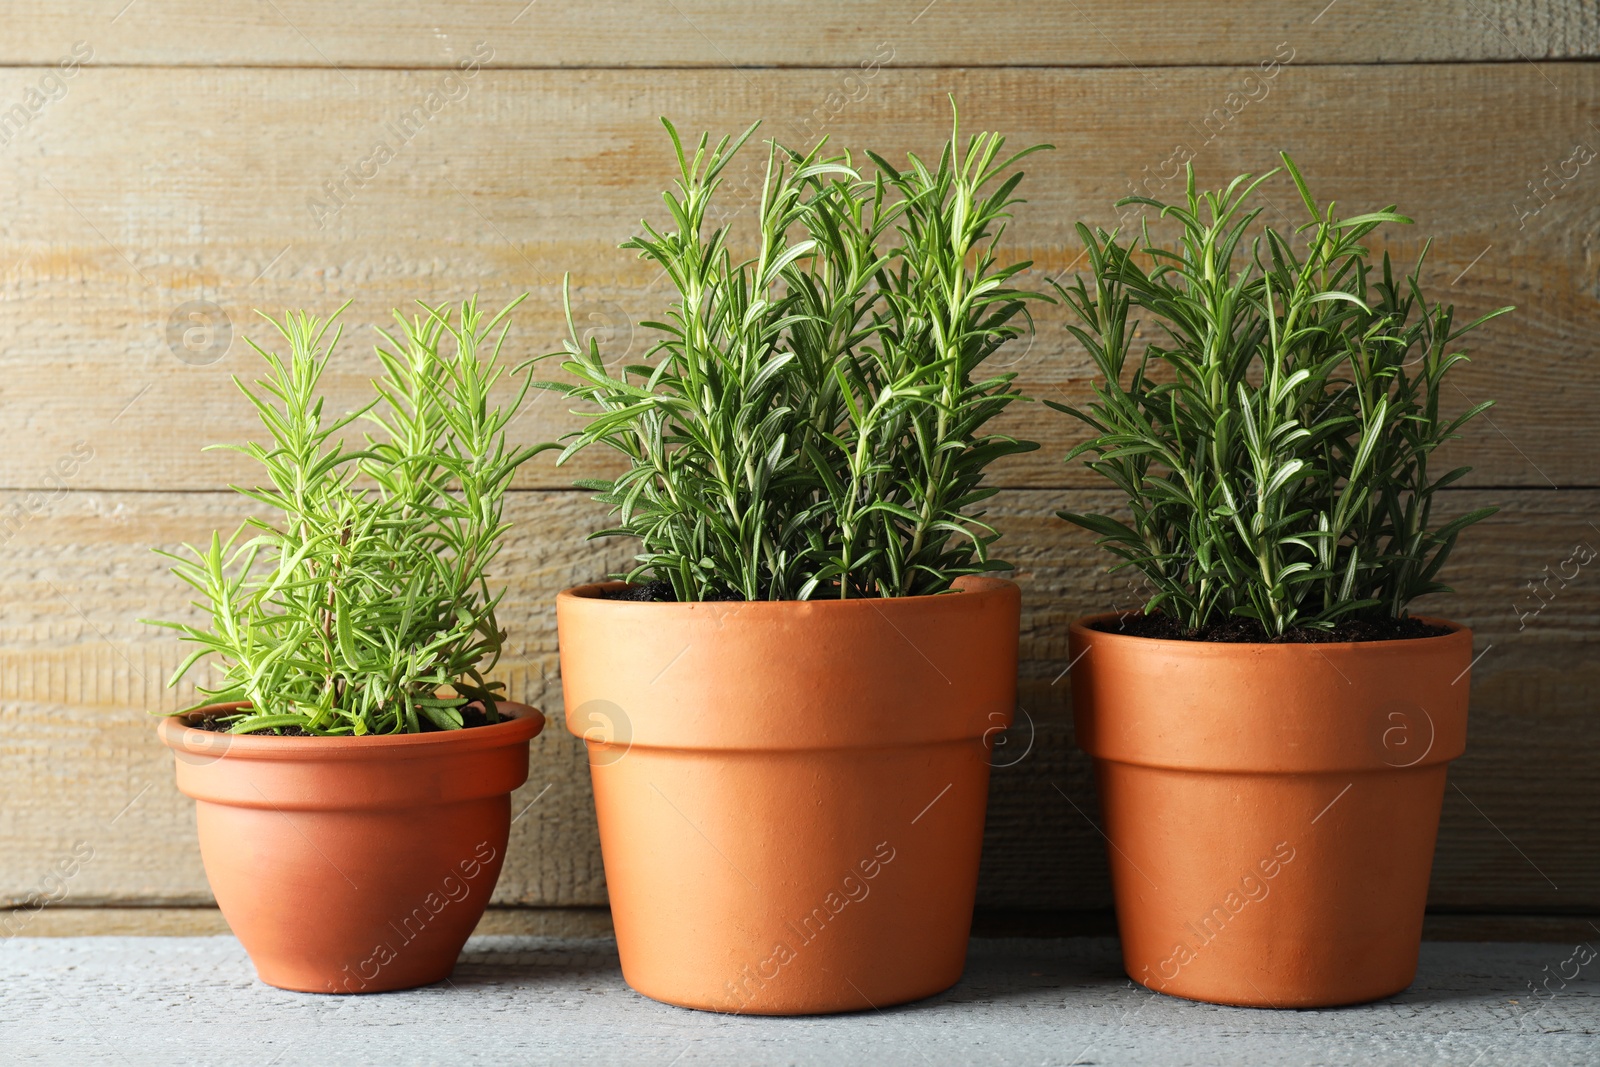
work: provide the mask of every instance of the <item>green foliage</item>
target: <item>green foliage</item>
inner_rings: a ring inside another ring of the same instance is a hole
[[[221,683],[199,687],[206,703],[246,701],[251,709],[229,720],[235,733],[298,728],[312,734],[382,734],[462,727],[462,705],[478,701],[495,722],[495,689],[483,676],[497,661],[504,638],[494,612],[503,590],[491,593],[487,575],[508,525],[502,516],[504,494],[517,467],[539,449],[510,450],[505,431],[530,386],[524,378],[503,410],[489,398],[502,372],[495,363],[516,301],[488,319],[472,299],[456,308],[421,304],[422,313],[408,320],[396,310],[399,336],[383,331],[375,399],[358,411],[330,418],[318,389],[342,330],[301,311],[273,323],[289,347],[287,359],[251,343],[268,367],[253,389],[234,378],[269,433],[271,443],[221,447],[247,455],[262,465],[266,485],[234,490],[276,513],[273,521],[253,516],[225,541],[215,532],[208,547],[170,554],[175,574],[199,592],[210,627],[160,621],[197,646],[168,684],[213,655]],[[372,426],[363,449],[347,451],[342,433],[359,421]]]
[[[1343,617],[1401,616],[1413,598],[1445,589],[1436,579],[1462,529],[1496,510],[1481,508],[1435,527],[1430,516],[1437,491],[1468,473],[1465,467],[1432,477],[1430,455],[1489,405],[1487,401],[1451,418],[1440,413],[1445,374],[1465,357],[1452,346],[1460,336],[1508,307],[1456,329],[1452,307],[1427,304],[1418,281],[1422,260],[1408,277],[1396,278],[1387,254],[1377,270],[1361,240],[1382,224],[1410,222],[1389,209],[1345,218],[1315,202],[1290,158],[1282,157],[1311,219],[1287,235],[1270,227],[1249,238],[1260,209],[1245,209],[1260,180],[1242,175],[1220,192],[1197,193],[1191,168],[1185,203],[1171,205],[1139,196],[1121,202],[1148,205],[1181,230],[1176,246],[1156,242],[1147,221],[1136,244],[1080,225],[1093,277],[1058,290],[1079,321],[1071,328],[1101,372],[1087,409],[1051,404],[1085,422],[1094,435],[1071,452],[1128,496],[1132,525],[1104,515],[1061,515],[1099,535],[1099,542],[1143,574],[1155,590],[1145,610],[1169,613],[1195,629],[1233,615],[1257,619],[1270,636],[1297,627],[1330,628]],[[1141,356],[1129,358],[1138,324],[1128,321],[1136,308],[1158,327]]]
[[[983,429],[1018,396],[1011,374],[981,375],[983,360],[1031,325],[1021,293],[1009,284],[1029,263],[998,264],[996,252],[1021,174],[1012,168],[1028,151],[1002,159],[1003,138],[980,133],[963,148],[956,130],[935,166],[913,157],[903,171],[869,152],[877,174],[863,179],[850,156],[794,152],[770,142],[749,258],[734,253],[730,227],[712,222],[713,203],[725,171],[751,134],[686,147],[667,121],[681,176],[663,196],[672,221],[623,244],[660,268],[677,292],[661,321],[643,323],[660,336],[644,363],[608,370],[597,342],[567,341],[564,366],[578,382],[551,386],[586,404],[587,425],[571,437],[561,461],[591,446],[604,445],[626,456],[629,470],[613,481],[584,482],[611,506],[617,525],[594,536],[629,535],[643,544],[628,578],[669,580],[679,600],[887,597],[942,592],[960,575],[1007,567],[987,552],[996,535],[977,506],[995,491],[981,486],[984,469],[1000,457],[1038,447]]]

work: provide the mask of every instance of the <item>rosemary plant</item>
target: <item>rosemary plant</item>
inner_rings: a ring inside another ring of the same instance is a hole
[[[356,412],[330,418],[318,388],[343,328],[300,311],[273,322],[288,347],[287,358],[251,343],[267,366],[254,388],[234,380],[256,409],[271,442],[219,447],[247,454],[263,468],[265,485],[234,490],[271,510],[275,519],[251,517],[226,540],[214,532],[208,548],[168,554],[175,574],[199,592],[210,626],[161,621],[196,646],[168,683],[173,685],[200,661],[212,656],[221,682],[198,686],[204,702],[245,702],[250,706],[224,720],[234,733],[299,731],[315,735],[362,735],[460,729],[466,704],[478,704],[488,722],[496,721],[496,684],[483,678],[498,659],[504,638],[494,613],[503,591],[491,591],[488,575],[506,528],[502,501],[514,472],[538,448],[511,449],[505,432],[530,385],[523,377],[508,407],[495,406],[489,397],[503,371],[495,363],[517,300],[491,317],[480,311],[475,298],[456,307],[425,305],[409,320],[397,311],[398,335],[381,330],[376,398]],[[342,434],[357,422],[370,425],[364,449],[347,450]]]
[[[617,525],[593,536],[629,536],[642,543],[633,569],[621,577],[669,582],[677,600],[895,597],[943,592],[956,576],[1008,567],[988,553],[996,534],[977,506],[996,491],[981,484],[991,462],[1038,446],[984,430],[1018,396],[1011,373],[983,376],[983,360],[1030,325],[1023,293],[1009,284],[1029,263],[1000,264],[996,252],[1021,175],[1014,164],[1034,149],[1003,158],[1003,138],[980,133],[963,148],[957,128],[934,166],[912,156],[903,170],[869,153],[877,173],[866,179],[849,155],[828,155],[823,143],[805,154],[770,143],[748,258],[735,254],[729,227],[708,222],[724,170],[753,133],[687,147],[666,119],[680,175],[664,198],[672,221],[623,244],[658,266],[677,292],[661,321],[643,323],[660,335],[645,363],[609,371],[596,340],[580,345],[575,327],[562,355],[577,384],[550,384],[585,405],[586,426],[571,436],[560,461],[597,444],[621,452],[629,468],[616,479],[581,482],[611,507]]]
[[[1057,289],[1079,321],[1070,327],[1100,370],[1092,401],[1083,409],[1052,403],[1087,424],[1093,435],[1070,452],[1127,494],[1132,521],[1063,512],[1062,517],[1099,535],[1099,542],[1145,576],[1154,591],[1144,610],[1169,614],[1194,632],[1233,616],[1253,619],[1273,638],[1297,627],[1330,629],[1346,618],[1401,617],[1413,598],[1447,589],[1436,580],[1461,531],[1496,510],[1482,507],[1436,526],[1431,515],[1437,491],[1468,473],[1464,466],[1436,476],[1429,469],[1431,454],[1491,403],[1479,403],[1452,417],[1441,413],[1441,383],[1464,355],[1453,346],[1464,333],[1511,308],[1503,308],[1457,329],[1452,307],[1427,303],[1419,283],[1421,260],[1407,277],[1397,278],[1387,253],[1377,268],[1362,241],[1382,224],[1411,222],[1393,209],[1340,218],[1331,203],[1321,208],[1287,155],[1283,159],[1311,219],[1288,234],[1266,226],[1254,237],[1251,195],[1266,177],[1240,176],[1221,191],[1198,193],[1191,168],[1183,204],[1133,196],[1121,203],[1147,205],[1179,230],[1176,245],[1155,241],[1147,220],[1136,243],[1079,225],[1093,276]],[[1147,314],[1158,329],[1142,354],[1130,357],[1137,329],[1129,314]]]

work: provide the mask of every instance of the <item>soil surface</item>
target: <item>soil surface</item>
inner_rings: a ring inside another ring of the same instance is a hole
[[[1097,623],[1093,628],[1103,632],[1158,639],[1231,643],[1273,643],[1306,644],[1404,640],[1440,636],[1453,632],[1446,627],[1436,626],[1412,617],[1345,620],[1330,630],[1301,627],[1293,628],[1280,637],[1270,637],[1255,619],[1231,618],[1191,631],[1178,620],[1164,614],[1146,615],[1131,614]]]
[[[208,716],[200,718],[183,720],[192,728],[209,732],[230,733],[230,725],[221,718]],[[315,736],[296,726],[282,727],[275,731],[260,731],[259,734],[268,736],[302,737]]]
[[[677,603],[677,598],[670,582],[663,580],[654,580],[648,582],[630,585],[603,593],[601,598],[621,601]],[[741,602],[744,598],[734,593],[724,593],[705,597],[706,602]]]
[[[481,705],[471,704],[461,708],[463,723],[462,729],[492,725]],[[187,724],[193,728],[209,732],[228,733],[230,729],[228,724],[215,717],[206,717],[192,720],[186,720]],[[267,736],[300,737],[318,736],[309,733],[297,725],[270,731],[259,731],[259,735]],[[425,718],[420,718],[421,733],[443,732],[436,726]],[[505,721],[503,716],[495,721]]]

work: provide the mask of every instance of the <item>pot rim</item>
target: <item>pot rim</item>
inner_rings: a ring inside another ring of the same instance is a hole
[[[1170,654],[1185,650],[1192,652],[1199,650],[1230,649],[1259,654],[1276,655],[1303,654],[1314,650],[1325,654],[1330,651],[1348,652],[1379,648],[1409,651],[1430,643],[1456,639],[1464,633],[1470,639],[1473,632],[1463,624],[1432,616],[1411,616],[1426,624],[1447,628],[1449,632],[1425,637],[1377,640],[1309,643],[1303,642],[1242,642],[1185,640],[1147,637],[1097,629],[1092,624],[1140,613],[1111,611],[1082,616],[1070,623],[1069,632],[1080,639],[1107,640],[1119,642],[1138,642],[1139,646]]]
[[[611,600],[601,593],[627,587],[629,583],[617,580],[586,583],[563,590],[557,596],[557,602],[581,602],[607,606],[603,610],[658,610],[675,608],[687,611],[722,610],[756,611],[772,615],[795,612],[799,610],[836,612],[864,611],[868,606],[881,609],[884,605],[917,605],[935,601],[948,602],[952,593],[990,595],[1016,585],[1015,581],[986,574],[961,575],[952,580],[951,588],[939,593],[897,597],[867,597],[844,599],[831,598],[802,600],[713,601],[664,602]]]
[[[528,742],[542,731],[547,719],[536,707],[512,701],[496,701],[497,708],[505,710],[512,717],[499,723],[459,730],[357,737],[287,737],[272,735],[232,734],[200,730],[183,720],[246,706],[248,702],[229,702],[207,705],[184,714],[165,715],[156,726],[161,742],[174,750],[209,758],[218,757],[218,738],[226,738],[225,751],[228,758],[288,761],[359,761],[450,755]]]
[[[557,614],[567,731],[594,744],[595,733],[638,747],[711,751],[838,750],[976,739],[1009,726],[1014,711],[1020,589],[1013,581],[985,576],[964,576],[951,583],[964,594],[815,601],[726,601],[662,603],[596,599],[603,590],[621,583],[594,583],[561,593]]]

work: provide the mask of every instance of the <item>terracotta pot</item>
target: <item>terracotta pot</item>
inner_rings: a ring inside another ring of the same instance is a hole
[[[528,741],[543,728],[543,715],[526,705],[501,703],[511,720],[452,732],[354,738],[306,738],[220,734],[196,729],[173,717],[157,725],[162,742],[175,750],[178,787],[196,801],[200,850],[210,885],[226,920],[249,954],[263,982],[290,990],[333,993],[374,992],[425,985],[448,976],[464,943],[481,917],[503,864],[510,822],[510,793],[528,778]]]
[[[561,662],[568,728],[588,745],[606,875],[624,977],[634,989],[660,1001],[702,1009],[763,1014],[825,1013],[879,1007],[932,995],[956,983],[964,966],[984,827],[992,736],[1010,724],[1014,709],[1020,595],[1011,582],[970,576],[945,595],[893,599],[725,603],[641,603],[603,599],[617,584],[582,586],[558,597]]]
[[[1262,1007],[1318,1007],[1371,1001],[1406,989],[1414,977],[1447,764],[1464,752],[1472,640],[1470,630],[1445,623],[1454,632],[1426,639],[1313,645],[1209,643],[1148,639],[1093,629],[1119,616],[1103,614],[1071,626],[1072,685],[1078,744],[1094,758],[1126,972],[1151,989],[1196,1000]]]

